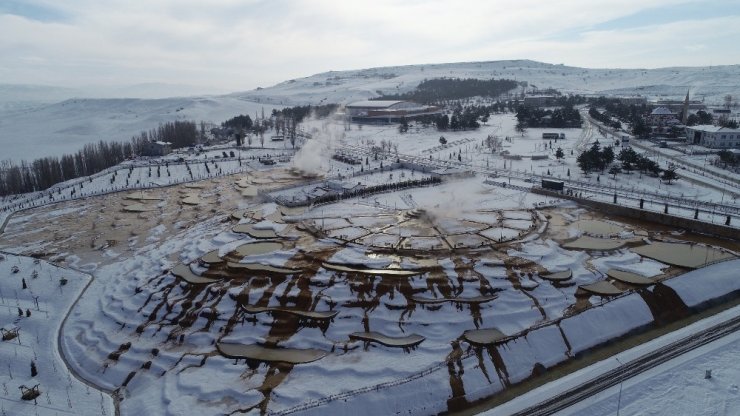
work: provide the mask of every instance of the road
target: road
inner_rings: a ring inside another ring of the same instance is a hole
[[[630,146],[641,150],[651,155],[662,157],[670,161],[682,169],[693,171],[699,173],[698,177],[692,175],[692,180],[699,183],[703,186],[726,192],[736,198],[740,195],[740,179],[731,176],[719,174],[700,165],[689,162],[679,157],[662,152],[658,149],[652,147],[633,139],[630,142]],[[590,128],[596,127],[600,130],[617,137],[624,133],[616,131],[608,127],[601,124],[590,117],[587,111],[582,110],[582,116]],[[586,150],[579,147],[580,151]]]

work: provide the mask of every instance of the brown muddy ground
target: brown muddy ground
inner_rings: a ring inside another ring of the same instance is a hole
[[[63,262],[66,255],[73,254],[81,258],[81,263],[106,263],[119,255],[130,255],[138,249],[156,240],[146,240],[155,237],[161,241],[202,221],[221,216],[225,219],[232,213],[257,202],[255,198],[241,196],[241,189],[234,183],[239,180],[260,182],[259,188],[267,189],[304,180],[290,175],[287,171],[278,170],[226,176],[194,183],[183,184],[143,191],[128,191],[88,198],[81,201],[68,201],[46,207],[35,208],[15,214],[0,237],[0,248],[21,248],[23,254]],[[62,210],[66,212],[50,216],[46,213]],[[152,230],[160,227],[158,234],[153,237]]]
[[[398,236],[394,247],[368,245],[369,255],[395,257],[393,268],[369,270],[350,265],[337,265],[326,262],[345,245],[363,242],[366,238],[318,244],[320,233],[298,232],[300,227],[320,227],[320,220],[288,225],[291,238],[242,245],[222,258],[212,251],[200,258],[207,271],[199,275],[183,264],[171,273],[183,279],[173,279],[171,274],[153,276],[145,289],[137,286],[135,295],[145,299],[139,311],[146,309],[146,315],[130,316],[137,333],[154,326],[168,335],[166,343],[183,344],[189,333],[216,330],[218,340],[245,325],[257,325],[266,331],[258,343],[217,344],[222,355],[246,359],[252,372],[256,362],[269,364],[261,389],[265,396],[258,409],[265,414],[271,393],[288,376],[294,365],[321,359],[326,353],[353,348],[350,333],[343,340],[334,340],[330,350],[284,348],[285,344],[310,327],[326,332],[338,312],[360,319],[363,330],[356,339],[407,348],[417,344],[419,338],[399,340],[373,330],[371,322],[377,310],[400,310],[399,328],[418,310],[433,311],[453,304],[463,314],[468,314],[480,332],[468,333],[470,344],[481,343],[496,365],[499,378],[509,387],[504,363],[491,343],[501,338],[492,328],[481,328],[486,304],[495,304],[500,289],[473,267],[483,258],[497,261],[506,270],[505,281],[529,300],[545,321],[545,310],[526,282],[548,272],[536,262],[506,255],[508,248],[520,248],[520,243],[491,244],[485,248],[457,247],[466,259],[453,255],[454,271],[445,271],[439,262],[451,258],[449,251],[442,254],[412,246],[397,250],[406,241],[433,237],[453,242],[448,233],[470,228],[469,235],[476,235],[484,227],[480,221],[461,220],[459,224],[448,221],[442,226],[429,216],[399,214],[343,220],[376,235]],[[0,237],[0,246],[27,247],[26,253],[54,259],[67,252],[90,262],[107,262],[106,253],[131,254],[148,243],[154,229],[160,228],[159,241],[208,219],[222,216],[225,230],[235,224],[234,216],[259,222],[262,212],[247,209],[254,199],[242,197],[242,190],[231,176],[202,182],[203,188],[181,185],[148,192],[154,195],[139,202],[155,210],[146,212],[124,212],[124,206],[131,206],[124,193],[56,205],[54,209],[75,207],[80,209],[51,216],[45,215],[49,207],[23,212]],[[581,212],[578,226],[596,235],[608,234],[621,243],[641,244],[642,237],[668,237],[679,240],[685,237],[646,224],[628,223],[613,224],[598,213]],[[450,410],[467,406],[459,361],[467,344],[460,332],[449,334],[450,352],[445,358],[450,376]],[[551,221],[543,236],[561,243],[572,240],[567,231],[572,224],[557,208],[544,211]],[[249,257],[289,248],[298,248],[281,268],[265,265],[244,266],[236,263]],[[420,273],[399,268],[401,261],[422,265],[424,287],[413,286],[409,280]],[[563,312],[567,315],[591,306],[587,295],[576,295],[576,302]],[[325,290],[334,286],[348,287],[350,292],[343,298],[326,299]],[[654,299],[646,299],[658,318],[665,306]],[[261,187],[270,186],[268,174],[248,181]],[[613,237],[623,229],[634,230],[635,237],[620,239]],[[198,205],[183,204],[183,195],[197,194]],[[486,226],[500,226],[505,216],[494,211],[495,220]],[[541,225],[533,214],[531,227],[524,233],[532,233]],[[280,209],[266,219],[282,223]],[[686,269],[671,267],[661,279]],[[629,288],[616,283],[609,295]],[[204,327],[194,328],[200,317],[207,319]],[[567,286],[567,282],[538,283]],[[719,247],[730,243],[717,239]],[[239,287],[237,295],[228,291]],[[608,249],[589,247],[601,251]]]

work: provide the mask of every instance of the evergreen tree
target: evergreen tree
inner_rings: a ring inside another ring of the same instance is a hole
[[[679,176],[676,174],[675,169],[676,171],[676,166],[672,164],[663,172],[662,179],[662,180],[667,182],[669,185],[675,180],[679,179]]]
[[[712,124],[713,119],[712,114],[709,113],[703,110],[699,110],[696,114],[697,114],[698,120],[697,119],[698,124],[703,125],[707,125]]]
[[[615,157],[613,149],[611,146],[607,146],[609,147],[604,148],[601,154],[601,157],[605,166],[609,165],[613,162]]]
[[[398,126],[399,133],[405,133],[408,131],[409,127],[409,125],[407,119],[404,117],[402,117],[400,121],[399,128]]]
[[[527,126],[525,122],[519,121],[518,121],[515,127],[515,130],[523,136],[526,132],[526,130]]]
[[[613,179],[616,179],[616,175],[621,172],[620,168],[619,167],[615,165],[610,168],[609,173],[613,175]]]
[[[593,159],[589,156],[589,152],[588,151],[580,153],[576,160],[577,164],[583,173],[587,174],[593,170],[594,166]]]
[[[641,117],[636,119],[632,124],[632,134],[637,137],[644,138],[648,136],[650,132],[650,128],[649,128]]]

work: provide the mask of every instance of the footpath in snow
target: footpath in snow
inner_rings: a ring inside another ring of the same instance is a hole
[[[3,329],[3,339],[0,343],[0,360],[2,364],[0,398],[0,415],[114,415],[114,407],[112,398],[77,379],[68,369],[58,348],[57,338],[66,315],[91,279],[89,275],[57,267],[50,263],[30,258],[0,252],[0,325]],[[34,399],[22,400],[22,392],[38,387],[39,396]]]

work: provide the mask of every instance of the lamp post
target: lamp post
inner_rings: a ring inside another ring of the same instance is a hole
[[[621,402],[622,389],[623,385],[623,381],[620,381],[619,389],[618,400],[617,416],[619,416],[620,412]],[[621,366],[623,366],[623,364],[616,356],[615,359],[620,365]]]

